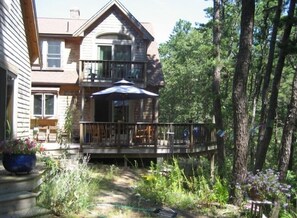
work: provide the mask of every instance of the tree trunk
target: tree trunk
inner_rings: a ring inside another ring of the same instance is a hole
[[[276,113],[276,109],[278,105],[277,101],[278,99],[279,87],[285,60],[287,53],[287,48],[292,27],[293,24],[292,19],[293,19],[296,0],[291,0],[288,13],[288,17],[281,42],[281,48],[280,46],[279,56],[277,64],[274,75],[270,100],[268,113],[265,126],[265,130],[264,137],[260,139],[260,142],[258,146],[257,152],[257,156],[254,170],[262,170],[265,160],[269,144],[271,140]]]
[[[246,93],[247,87],[247,82],[250,63],[252,46],[253,32],[254,21],[255,1],[253,0],[242,0],[241,25],[239,51],[236,64],[233,82],[233,91],[232,95],[233,103],[234,125],[234,144],[235,150],[233,166],[233,182],[231,187],[230,194],[231,200],[233,204],[238,205],[242,202],[242,194],[240,190],[237,185],[241,185],[246,176],[247,170],[248,137],[249,139],[248,122],[247,99]]]
[[[271,6],[267,3],[263,11],[264,14],[262,23],[264,23],[260,25],[261,36],[256,37],[262,45],[260,47],[260,56],[256,66],[255,76],[252,75],[251,79],[249,79],[250,83],[250,95],[248,91],[248,96],[250,96],[249,102],[252,102],[251,109],[252,109],[252,113],[249,119],[250,119],[249,125],[250,127],[249,145],[250,159],[250,164],[248,167],[254,168],[258,134],[257,133],[259,129],[259,120],[257,119],[258,115],[257,112],[258,110],[260,94],[262,89],[262,85],[264,77],[264,73],[267,73],[265,63],[266,61],[267,63],[266,54],[269,44],[271,48],[271,42],[266,39],[270,36],[269,29],[271,28],[268,22],[270,16]],[[270,79],[270,73],[267,78]],[[273,60],[273,52],[272,56],[271,60]],[[275,11],[275,9],[272,10]],[[275,41],[274,44],[275,46]]]
[[[295,129],[293,131],[292,138],[291,147],[290,158],[288,168],[288,170],[292,171],[293,170],[294,162],[295,162],[294,159],[294,149],[295,145],[294,147],[296,141],[296,137],[294,133],[296,130],[296,123],[295,125]]]
[[[220,48],[221,34],[220,5],[220,0],[214,0],[214,11],[213,22],[214,20],[213,33],[214,55],[215,63],[213,75],[213,97],[214,95],[213,103],[213,107],[215,119],[215,123],[216,129],[224,131],[224,127],[223,123],[221,107],[221,94],[220,89],[221,75],[221,71]],[[218,157],[218,172],[219,176],[223,178],[225,174],[224,165],[225,167],[225,152],[224,137],[218,134],[216,134],[217,147],[218,151],[217,153]]]
[[[278,2],[275,13],[273,27],[271,35],[270,45],[268,57],[265,74],[263,83],[262,92],[262,103],[260,115],[260,119],[259,123],[260,123],[258,139],[258,143],[256,155],[259,154],[256,157],[256,159],[262,158],[259,156],[260,152],[257,151],[260,149],[261,141],[263,140],[265,131],[265,125],[262,125],[265,123],[267,112],[267,107],[268,101],[267,97],[268,89],[270,82],[271,74],[273,67],[274,55],[276,42],[277,34],[279,26],[281,13],[282,9],[283,0],[278,0]],[[254,173],[258,167],[255,167],[255,169]]]
[[[289,164],[290,159],[291,149],[293,130],[294,130],[297,116],[297,69],[296,69],[292,86],[292,92],[290,104],[288,109],[286,121],[283,130],[281,145],[282,146],[281,148],[279,161],[279,165],[280,179],[281,181],[285,179]]]

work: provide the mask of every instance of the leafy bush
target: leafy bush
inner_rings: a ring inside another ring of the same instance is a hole
[[[290,194],[291,192],[291,197],[287,204],[285,204],[280,213],[282,215],[279,217],[290,218],[297,217],[296,207],[297,203],[297,174],[292,171],[288,171],[287,174],[286,179],[286,183],[291,185]]]
[[[92,198],[92,194],[96,188],[97,180],[93,177],[93,173],[92,169],[88,165],[88,160],[86,157],[81,164],[79,161],[73,161],[66,159],[56,160],[46,159],[46,164],[49,169],[46,177],[44,182],[41,186],[41,194],[38,200],[39,204],[51,210],[56,214],[69,214],[78,212],[90,206]]]
[[[186,176],[177,159],[173,159],[171,164],[164,162],[161,164],[151,164],[150,170],[148,174],[144,175],[137,185],[136,191],[143,197],[155,202],[181,209],[194,209],[199,203],[203,203],[204,205],[208,205],[212,203],[218,203],[222,205],[226,204],[229,196],[226,182],[223,182],[216,178],[214,184],[211,183],[211,179],[207,178],[202,175],[198,176],[197,173],[193,173],[192,176]]]

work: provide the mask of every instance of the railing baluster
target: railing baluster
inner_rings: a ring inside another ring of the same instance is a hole
[[[123,78],[125,78],[128,80],[136,82],[140,82],[145,84],[146,80],[146,66],[147,62],[137,61],[128,61],[96,60],[81,60],[79,69],[79,81],[81,84],[88,83],[94,84],[101,82],[114,82]]]
[[[206,151],[209,150],[208,145],[213,145],[214,141],[214,130],[212,125],[189,123],[182,124],[166,123],[129,123],[107,122],[90,122],[82,121],[80,124],[80,148],[82,149],[86,146],[91,145],[103,147],[106,146],[113,147],[115,146],[119,148],[130,146],[140,148],[153,148],[155,149],[168,147],[169,149],[170,143],[169,144],[170,137],[168,133],[174,135],[172,149],[186,148],[187,152],[197,152],[197,149]],[[139,137],[136,135],[141,128],[144,132],[139,132]],[[185,135],[185,131],[189,132]]]

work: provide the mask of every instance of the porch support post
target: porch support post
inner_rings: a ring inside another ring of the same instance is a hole
[[[147,84],[147,65],[145,62],[144,67],[144,72],[143,70],[144,74],[144,84],[146,88]]]
[[[159,103],[159,99],[153,98],[152,101],[152,122],[157,123],[158,121],[158,113]]]
[[[80,151],[83,151],[83,149],[82,145],[84,141],[84,135],[83,126],[85,126],[81,123],[79,124],[80,128]]]
[[[190,126],[190,150],[193,151],[194,143],[194,135],[193,134],[194,130],[194,126],[193,125],[195,124],[191,123]]]
[[[85,96],[85,89],[86,88],[82,87],[81,92],[81,121],[82,121],[86,120],[84,118],[84,112]],[[83,150],[82,145],[84,141],[84,128],[83,128],[84,126],[81,122],[80,124],[80,148],[81,152]]]
[[[85,120],[84,117],[84,112],[85,98],[85,89],[86,88],[82,87],[81,98],[81,120],[84,121]]]
[[[141,121],[145,120],[144,119],[143,111],[144,105],[144,101],[142,98],[140,101],[140,113]]]

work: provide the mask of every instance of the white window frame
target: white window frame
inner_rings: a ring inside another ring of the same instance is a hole
[[[55,39],[46,39],[42,41],[42,59],[44,64],[43,69],[55,70],[59,70],[63,69],[63,57],[65,46],[65,42],[63,40]],[[60,42],[60,67],[52,67],[48,65],[48,50],[49,42]]]
[[[56,117],[57,99],[57,95],[53,93],[33,93],[32,96],[33,101],[32,108],[32,116],[34,117],[45,118]],[[54,96],[54,103],[53,110],[53,114],[46,114],[45,110],[46,106],[46,100],[45,102],[46,96]],[[35,106],[35,95],[41,95],[41,114],[35,114],[34,108]]]

